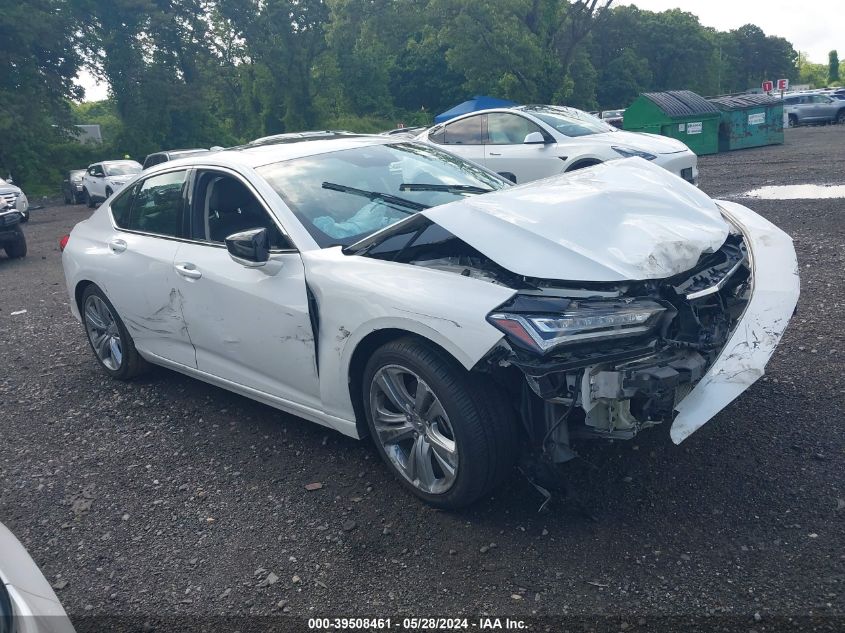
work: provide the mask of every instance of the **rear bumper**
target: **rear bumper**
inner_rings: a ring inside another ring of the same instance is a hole
[[[751,296],[743,314],[721,352],[705,374],[688,395],[675,406],[677,415],[671,428],[671,438],[677,445],[702,426],[761,377],[795,310],[800,291],[797,259],[791,238],[777,227],[743,206],[731,202],[719,201],[724,213],[743,231],[749,251],[753,283]]]

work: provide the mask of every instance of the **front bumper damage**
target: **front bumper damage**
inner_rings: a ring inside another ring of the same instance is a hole
[[[799,285],[796,255],[789,236],[753,212],[729,202],[718,203],[735,230],[721,250],[687,273],[668,279],[618,285],[621,296],[650,298],[667,306],[662,324],[646,336],[558,349],[545,355],[532,354],[512,344],[494,360],[502,367],[517,367],[524,376],[521,414],[533,447],[540,449],[547,461],[560,463],[576,456],[569,443],[575,437],[630,439],[641,430],[662,423],[672,423],[670,435],[676,445],[702,426],[760,377],[798,303]],[[593,290],[608,293],[608,287]],[[590,288],[577,290],[589,294]],[[565,288],[555,290],[565,295]]]

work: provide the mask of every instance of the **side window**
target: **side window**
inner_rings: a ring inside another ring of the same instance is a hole
[[[482,114],[464,119],[445,125],[445,129],[444,144],[478,145],[482,144]]]
[[[109,204],[114,221],[117,227],[126,229],[129,228],[129,222],[131,205],[139,187],[136,183],[132,187],[120,192],[111,200]]]
[[[487,140],[488,144],[499,145],[522,144],[526,136],[531,133],[536,132],[543,133],[542,129],[534,123],[523,117],[518,115],[505,113],[491,113],[487,115],[488,117],[488,125]]]
[[[197,177],[194,192],[191,219],[191,235],[193,239],[216,243],[224,243],[226,237],[239,232],[259,228],[267,228],[271,249],[288,249],[292,246],[269,215],[267,211],[251,191],[238,179],[225,174],[213,172],[204,172]]]
[[[89,168],[89,174],[92,176],[100,176],[104,175],[104,171],[102,166],[100,165],[94,165]]]
[[[168,236],[181,237],[181,223],[183,204],[183,188],[186,178],[187,172],[183,170],[158,175],[148,178],[141,183],[134,198],[128,229]]]
[[[445,127],[442,126],[434,129],[429,135],[429,141],[439,144],[445,144]]]

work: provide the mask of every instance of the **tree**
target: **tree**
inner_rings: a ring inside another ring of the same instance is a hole
[[[25,3],[3,2],[0,14],[0,92],[3,96],[0,108],[0,174],[4,177],[10,173],[25,187],[38,185],[50,146],[65,141],[69,136],[72,123],[69,100],[81,98],[81,90],[73,84],[80,61],[76,51],[76,35],[74,21],[66,3],[59,0],[29,0]]]
[[[840,78],[839,61],[837,50],[831,50],[829,53],[829,62],[828,79],[831,84],[838,82]]]

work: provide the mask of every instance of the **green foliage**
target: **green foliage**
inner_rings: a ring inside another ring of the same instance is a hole
[[[827,86],[829,69],[827,65],[823,64],[809,62],[808,57],[806,53],[800,53],[798,63],[798,83],[803,84],[808,84],[814,88]]]
[[[125,153],[139,159],[161,149],[236,144],[269,134],[315,128],[376,132],[396,126],[430,124],[435,115],[474,95],[486,94],[526,103],[559,103],[587,109],[624,107],[646,90],[692,89],[705,95],[741,91],[758,86],[761,80],[785,77],[821,86],[839,76],[839,62],[832,51],[830,65],[810,64],[784,39],[767,35],[753,24],[726,33],[703,27],[694,14],[678,10],[651,12],[632,6],[611,6],[611,0],[181,0],[27,0],[26,4],[0,0],[0,62],[7,71],[0,74],[4,102],[0,112],[0,172],[9,171],[30,191],[57,188],[61,171]],[[77,104],[81,94],[72,81],[82,64],[110,87],[107,101]],[[99,124],[106,142],[104,146],[81,146],[68,136],[72,124]]]
[[[68,99],[80,97],[80,90],[72,84],[80,62],[75,50],[75,26],[65,3],[60,0],[28,0],[22,4],[3,0],[0,10],[0,92],[2,98],[0,109],[0,175],[10,174],[23,186],[28,188],[38,184],[45,161],[44,156],[50,147],[67,139],[72,122]]]
[[[831,50],[829,53],[828,78],[831,84],[839,82],[840,77],[840,64],[837,50]]]

